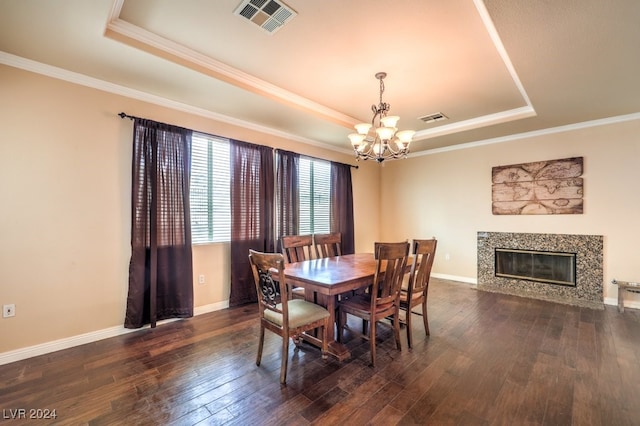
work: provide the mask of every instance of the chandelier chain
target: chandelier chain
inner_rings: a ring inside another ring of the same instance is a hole
[[[377,73],[375,77],[379,79],[379,103],[376,107],[375,103],[371,108],[374,114],[372,118],[372,125],[374,125],[376,117],[382,118],[382,117],[386,116],[390,108],[390,104],[383,102],[383,94],[385,90],[384,79],[386,77],[386,73]]]

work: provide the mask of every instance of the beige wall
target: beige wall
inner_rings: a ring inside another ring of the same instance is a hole
[[[201,117],[0,65],[0,286],[0,304],[16,303],[16,317],[0,320],[0,354],[6,352],[115,327],[122,327],[126,305],[130,243],[130,205],[132,121],[119,119],[116,114],[121,112],[223,136],[295,151],[322,158],[354,164],[351,156],[236,127]],[[196,308],[226,302],[229,292],[229,244],[194,245],[194,282]],[[378,190],[379,170],[374,164],[366,164],[353,172],[356,222],[356,248],[362,252],[377,235],[379,200]],[[205,285],[197,284],[199,274],[205,274]]]
[[[352,157],[162,107],[0,65],[0,304],[15,303],[17,316],[0,320],[0,354],[123,325],[127,291],[130,221],[130,182],[132,122],[115,116],[120,111],[205,132],[291,150],[323,158],[352,163]],[[407,159],[386,164],[364,163],[353,174],[356,251],[370,251],[374,241],[436,236],[440,240],[434,273],[472,280],[476,278],[476,232],[480,230],[598,234],[605,235],[605,279],[639,280],[635,244],[640,238],[636,212],[640,210],[640,199],[635,185],[640,181],[640,170],[636,164],[640,156],[640,122],[634,121]],[[564,216],[493,216],[491,212],[491,166],[561,158],[582,155],[585,159],[585,214]],[[195,305],[199,307],[222,303],[229,297],[229,244],[194,246]],[[615,297],[616,288],[607,284],[605,296]],[[196,282],[200,273],[207,277],[204,286]]]
[[[439,241],[433,273],[452,276],[471,281],[476,279],[477,258],[476,239],[478,231],[585,234],[604,235],[605,297],[617,298],[617,288],[609,282],[614,278],[621,280],[640,280],[637,244],[640,239],[640,224],[638,220],[640,201],[638,186],[640,182],[640,120],[631,121],[546,135],[411,158],[401,162],[389,162],[382,170],[381,217],[386,224],[381,238],[389,240],[436,237]],[[584,215],[494,216],[491,211],[491,168],[495,166],[565,158],[584,156]],[[628,300],[640,301],[637,297]]]

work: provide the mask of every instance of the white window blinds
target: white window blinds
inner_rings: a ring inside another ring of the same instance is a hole
[[[192,139],[191,181],[190,192],[190,204],[192,235],[192,243],[197,244],[229,241],[231,220],[230,209],[230,145],[228,139],[202,134],[194,133]]]
[[[301,157],[299,161],[299,212],[300,216],[299,221],[299,234],[307,234],[326,233],[330,232],[330,197],[331,167],[329,162]]]

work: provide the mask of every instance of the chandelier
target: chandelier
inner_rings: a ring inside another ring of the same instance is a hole
[[[384,72],[379,72],[374,75],[380,81],[380,96],[378,105],[372,105],[373,117],[370,123],[361,123],[354,126],[358,133],[353,133],[348,136],[355,152],[357,160],[374,160],[380,163],[388,159],[392,159],[405,158],[409,151],[409,145],[415,132],[411,130],[398,131],[396,125],[399,119],[399,116],[388,116],[390,105],[382,101],[382,95],[384,91],[384,83],[383,81],[387,74]]]

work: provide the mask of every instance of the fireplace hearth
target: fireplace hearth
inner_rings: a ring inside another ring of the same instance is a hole
[[[522,233],[478,232],[477,236],[478,260],[478,290],[502,293],[603,310],[603,237],[598,235],[544,234]]]

